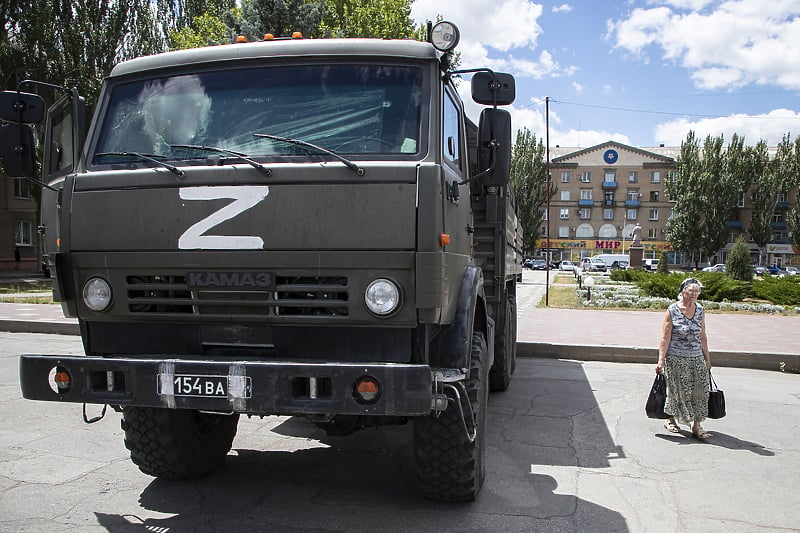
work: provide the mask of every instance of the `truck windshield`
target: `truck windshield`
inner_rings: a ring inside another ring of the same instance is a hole
[[[318,65],[283,66],[202,72],[129,82],[113,86],[94,151],[93,164],[132,163],[127,153],[136,152],[167,160],[206,159],[210,152],[175,145],[211,146],[256,157],[275,158],[294,156],[325,158],[330,157],[295,144],[255,135],[264,134],[302,140],[341,154],[367,157],[391,154],[414,155],[420,152],[423,72],[421,67],[352,64]]]

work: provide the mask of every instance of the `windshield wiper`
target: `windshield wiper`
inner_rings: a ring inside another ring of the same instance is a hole
[[[194,149],[204,151],[213,152],[230,156],[241,160],[260,171],[267,176],[271,176],[271,170],[263,165],[250,158],[245,154],[213,146],[197,145],[171,144],[170,148],[177,148]]]
[[[156,158],[164,156],[157,156],[153,154],[144,154],[137,152],[127,151],[125,152],[107,152],[95,154],[95,157],[111,156],[136,157],[143,160],[152,162],[168,170],[181,179],[184,175],[184,171],[172,165],[158,159]]]
[[[317,151],[334,157],[356,173],[359,177],[365,175],[365,170],[346,158],[333,151],[306,141],[274,135],[259,133],[252,134],[257,137],[261,137],[309,148],[313,149]]]

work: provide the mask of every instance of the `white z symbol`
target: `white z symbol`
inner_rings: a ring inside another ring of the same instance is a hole
[[[202,235],[214,227],[253,207],[264,199],[269,194],[269,188],[265,186],[215,186],[213,187],[192,187],[179,189],[180,198],[186,200],[205,200],[230,199],[234,201],[187,229],[180,237],[178,243],[179,249],[263,249],[263,239],[256,236],[236,236]]]

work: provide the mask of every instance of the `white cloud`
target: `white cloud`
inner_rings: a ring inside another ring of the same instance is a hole
[[[762,139],[770,146],[776,146],[785,134],[797,135],[800,121],[800,112],[786,109],[776,109],[764,115],[750,115],[738,114],[727,117],[702,119],[693,121],[688,119],[679,119],[660,124],[656,127],[655,138],[658,142],[670,146],[679,146],[681,142],[685,140],[689,131],[694,131],[697,137],[702,140],[708,135],[715,136],[722,135],[727,143],[734,133],[744,137],[747,144],[754,145]]]
[[[568,4],[567,5],[566,3],[559,6],[553,6],[552,11],[554,13],[567,13],[572,11],[572,7]]]
[[[577,82],[572,82],[572,87],[574,88],[575,92],[577,95],[581,95],[584,91],[585,90],[585,86]]]
[[[676,63],[689,71],[697,87],[705,89],[732,89],[749,84],[774,85],[789,89],[800,89],[800,54],[791,53],[800,39],[800,23],[797,0],[679,0],[657,2],[659,7],[633,9],[626,19],[610,22],[607,37],[617,49],[625,50],[644,59],[658,48],[662,58]]]
[[[561,66],[547,50],[540,51],[535,59],[527,59],[534,56],[537,40],[543,31],[537,21],[542,14],[542,5],[524,0],[500,0],[487,9],[487,4],[480,0],[461,0],[449,3],[444,13],[442,3],[438,0],[415,0],[412,4],[412,17],[418,24],[427,20],[435,21],[438,14],[459,26],[461,41],[457,49],[461,54],[461,67],[468,68],[481,66],[539,79],[546,77],[566,76],[575,73],[576,67]]]

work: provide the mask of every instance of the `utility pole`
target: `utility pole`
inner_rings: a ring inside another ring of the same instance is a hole
[[[550,214],[551,180],[549,142],[549,96],[545,98],[546,108],[546,159],[545,163],[546,173],[545,179],[546,179],[546,246],[545,258],[546,256],[546,283],[545,304],[549,307],[549,286],[550,250],[551,246],[550,239],[551,231],[550,222],[551,217]]]

